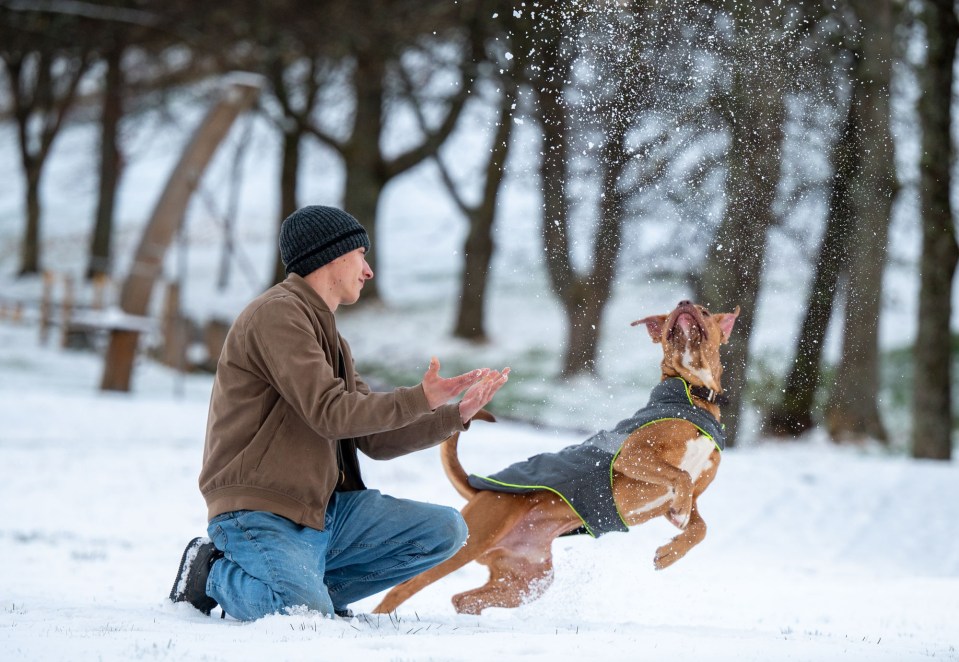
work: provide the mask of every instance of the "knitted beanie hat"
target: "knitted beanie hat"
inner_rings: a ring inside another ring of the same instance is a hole
[[[280,254],[287,274],[294,273],[304,277],[326,264],[347,253],[361,247],[370,248],[370,242],[366,231],[353,216],[337,208],[325,206],[306,206],[294,212],[283,221],[280,228],[279,241]]]

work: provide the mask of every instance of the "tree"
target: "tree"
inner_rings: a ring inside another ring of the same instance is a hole
[[[25,181],[25,227],[19,271],[21,275],[38,273],[41,268],[41,210],[40,189],[43,172],[52,147],[75,98],[80,81],[87,72],[93,60],[93,51],[86,38],[86,20],[67,14],[49,14],[37,11],[16,9],[0,6],[0,59],[8,81],[18,133],[21,163]]]
[[[323,21],[305,21],[300,18],[316,13],[318,4],[304,0],[278,0],[268,3],[242,0],[217,9],[197,25],[197,30],[217,36],[217,44],[226,43],[235,47],[219,53],[200,42],[195,47],[219,59],[221,69],[229,70],[238,68],[258,72],[267,84],[260,106],[262,113],[271,120],[280,138],[279,207],[275,222],[277,235],[281,221],[299,207],[299,178],[304,140],[312,131],[313,113],[330,99],[323,99],[324,92],[338,82],[345,68],[346,46],[343,27],[348,6],[344,1],[323,3]],[[271,283],[282,281],[287,275],[278,251],[272,251]],[[227,235],[224,258],[229,256],[231,239]]]
[[[122,61],[125,50],[124,38],[121,30],[111,29],[107,40],[103,45],[105,67],[101,120],[99,184],[94,230],[92,234],[89,259],[86,274],[88,279],[109,275],[112,267],[111,248],[116,196],[122,172],[122,159],[119,140],[119,128],[123,113],[124,74]]]
[[[494,250],[493,230],[499,196],[512,141],[514,118],[520,99],[520,89],[528,81],[527,54],[530,48],[528,20],[512,15],[509,5],[498,0],[487,0],[474,15],[469,30],[473,64],[478,69],[485,69],[484,79],[488,94],[483,96],[481,85],[474,83],[474,95],[491,107],[495,114],[493,134],[485,162],[480,164],[481,175],[473,187],[479,189],[476,203],[471,203],[447,166],[441,150],[433,156],[445,187],[456,206],[468,221],[468,233],[463,247],[464,261],[457,315],[453,331],[453,336],[477,342],[486,341],[485,303],[489,272]],[[413,82],[411,73],[400,67],[421,131],[428,131],[423,104],[416,97],[415,89],[424,87]]]
[[[826,412],[826,422],[831,438],[837,442],[858,441],[868,438],[886,442],[887,436],[878,408],[879,370],[878,326],[881,312],[882,278],[886,261],[888,228],[897,185],[891,136],[889,94],[894,58],[894,31],[898,21],[899,5],[895,0],[856,0],[851,3],[860,22],[862,35],[854,72],[856,80],[852,102],[862,121],[859,145],[862,162],[850,185],[850,207],[854,220],[854,228],[850,239],[849,276],[846,290],[841,357]]]
[[[612,293],[622,249],[624,228],[629,220],[646,215],[649,194],[658,182],[668,182],[667,190],[675,193],[710,171],[704,151],[692,147],[711,113],[707,94],[697,97],[690,82],[693,65],[687,44],[697,39],[688,14],[651,2],[593,12],[587,7],[563,7],[541,23],[533,86],[538,93],[537,113],[545,142],[540,170],[544,199],[543,234],[550,285],[562,304],[567,319],[567,339],[562,365],[563,376],[595,372],[604,311]],[[571,193],[587,184],[595,184],[598,195],[574,197]],[[582,235],[592,233],[589,242],[578,242],[573,235]],[[616,41],[618,47],[610,52],[609,40]]]
[[[912,455],[917,458],[950,459],[952,451],[952,362],[950,322],[952,311],[952,287],[959,255],[950,194],[952,181],[951,171],[955,161],[954,138],[951,130],[953,75],[959,27],[955,12],[954,0],[922,0],[920,16],[925,31],[926,62],[919,72],[921,93],[918,109],[922,135],[920,163],[920,192],[922,227],[922,247],[918,322],[914,353],[915,364],[912,427]]]
[[[336,6],[343,25],[350,25],[350,30],[342,30],[339,39],[343,40],[348,57],[352,100],[352,127],[346,137],[314,120],[309,127],[311,133],[341,157],[345,166],[344,208],[362,223],[376,247],[376,222],[381,194],[389,182],[433,156],[455,127],[469,94],[472,71],[460,26],[476,11],[476,2],[468,1],[457,4],[441,0],[426,2],[419,0],[367,0],[363,2],[344,1]],[[434,33],[459,52],[459,60],[452,69],[460,79],[452,86],[453,91],[435,105],[442,109],[429,128],[416,143],[394,154],[385,149],[383,138],[392,104],[400,100],[393,92],[399,79],[393,71],[408,45],[420,39],[431,39]],[[379,301],[378,280],[368,281],[364,294],[364,302]],[[379,252],[375,250],[370,254],[371,265],[376,272]]]
[[[730,133],[723,217],[706,254],[697,288],[698,302],[713,310],[727,311],[740,306],[737,331],[725,352],[723,387],[730,395],[731,404],[722,412],[729,445],[735,444],[748,371],[749,346],[754,320],[755,308],[765,264],[767,233],[778,222],[774,206],[780,182],[788,81],[787,58],[796,57],[802,28],[794,23],[790,5],[771,1],[758,3],[724,3],[732,34],[728,52],[731,80],[728,93],[720,104]]]
[[[813,427],[814,398],[820,382],[822,353],[841,275],[848,271],[849,240],[852,230],[852,219],[849,207],[849,190],[861,158],[858,147],[861,134],[858,115],[861,109],[858,105],[849,104],[845,114],[846,120],[832,153],[833,174],[830,185],[826,227],[820,243],[813,281],[809,292],[792,365],[787,377],[782,400],[768,415],[765,424],[766,431],[775,435],[799,435]]]
[[[53,11],[85,13],[89,18],[88,30],[97,62],[103,65],[102,87],[99,92],[101,99],[98,184],[98,193],[86,275],[88,279],[110,275],[112,270],[112,241],[116,200],[124,167],[120,126],[125,115],[127,98],[135,95],[127,77],[125,58],[133,52],[142,61],[152,50],[161,50],[172,42],[181,43],[175,28],[178,10],[183,11],[174,0],[148,10],[151,5],[144,4],[142,9],[132,9],[122,0],[110,0],[94,6],[72,5],[49,5],[48,10]],[[147,86],[165,86],[169,82],[161,75],[150,82],[143,80],[137,81],[141,91]]]
[[[280,222],[300,207],[298,196],[298,180],[303,140],[308,134],[309,119],[316,107],[320,90],[336,63],[319,54],[312,54],[291,66],[280,52],[273,52],[265,68],[274,98],[279,102],[281,117],[275,119],[282,136],[280,179],[280,208],[278,218]],[[273,275],[274,282],[281,282],[287,276],[279,252],[275,253]]]

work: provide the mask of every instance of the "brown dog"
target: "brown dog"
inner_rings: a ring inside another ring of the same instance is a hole
[[[718,425],[722,367],[719,354],[720,344],[727,342],[740,309],[724,314],[711,314],[704,308],[683,300],[670,314],[647,317],[632,324],[644,324],[654,342],[663,345],[662,383],[675,385],[697,415],[706,417],[715,427],[665,415],[653,415],[654,420],[635,429],[621,423],[611,435],[619,431],[626,437],[611,460],[610,487],[622,527],[607,530],[623,530],[663,515],[682,532],[657,550],[654,562],[658,570],[672,565],[705,538],[706,527],[695,502],[715,477],[720,461],[720,443],[705,430],[722,431]],[[594,532],[562,492],[544,488],[515,494],[476,489],[476,477],[468,477],[456,456],[457,434],[445,441],[442,450],[443,467],[456,490],[469,501],[461,511],[470,531],[465,547],[447,561],[391,589],[373,613],[390,613],[419,590],[474,560],[489,567],[490,577],[485,586],[453,596],[453,605],[458,613],[478,614],[486,607],[515,607],[538,596],[552,581],[551,543],[556,537],[584,526],[589,533]],[[503,481],[481,479],[498,485],[515,486]]]

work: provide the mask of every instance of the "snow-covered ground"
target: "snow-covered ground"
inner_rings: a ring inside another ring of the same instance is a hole
[[[674,567],[658,573],[652,567],[653,551],[675,533],[666,522],[652,522],[626,534],[556,541],[556,583],[541,599],[515,610],[488,609],[481,617],[455,615],[448,596],[483,582],[483,568],[468,567],[413,597],[395,616],[330,621],[313,614],[279,615],[248,623],[204,617],[189,606],[170,604],[166,599],[184,543],[205,530],[204,507],[196,486],[211,379],[205,376],[182,377],[147,363],[140,364],[133,396],[97,393],[101,364],[97,356],[40,346],[35,326],[0,324],[0,647],[3,660],[169,659],[544,660],[888,660],[959,659],[959,465],[914,461],[872,449],[838,449],[825,442],[757,446],[726,451],[718,478],[699,503],[710,530],[705,541]],[[574,434],[544,431],[513,423],[475,426],[460,444],[466,468],[482,473],[541,450],[555,449],[579,439]],[[455,505],[462,503],[443,476],[435,449],[390,462],[363,464],[368,483],[395,495]],[[377,604],[373,598],[353,606],[360,613]]]

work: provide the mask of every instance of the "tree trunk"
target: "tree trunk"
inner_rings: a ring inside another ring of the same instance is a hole
[[[149,305],[155,283],[161,272],[166,250],[180,225],[190,199],[216,149],[238,115],[254,103],[260,92],[259,82],[248,75],[229,81],[217,103],[207,113],[174,169],[143,233],[129,274],[121,291],[120,306],[126,314],[145,317],[149,310]],[[135,353],[139,332],[126,330],[113,330],[106,355],[101,390],[129,391]]]
[[[492,231],[495,212],[478,212],[470,217],[470,228],[464,247],[464,270],[462,278],[457,318],[454,329],[454,336],[468,340],[482,342],[486,340],[485,321],[485,300],[490,264],[494,247]]]
[[[485,321],[485,302],[489,271],[494,249],[494,243],[492,235],[498,197],[504,175],[505,164],[509,151],[512,129],[512,111],[516,98],[515,93],[509,93],[504,89],[500,98],[500,111],[485,175],[485,184],[480,204],[468,212],[470,227],[464,248],[465,259],[458,313],[454,331],[454,336],[475,341],[486,340]]]
[[[880,380],[878,335],[882,304],[882,279],[886,258],[887,238],[894,194],[897,188],[890,128],[889,90],[895,53],[893,48],[896,13],[891,0],[876,2],[861,0],[856,6],[863,25],[860,57],[854,73],[857,79],[852,100],[862,118],[860,148],[862,167],[852,182],[850,201],[855,225],[850,244],[848,289],[846,300],[841,358],[826,414],[827,428],[835,442],[860,441],[870,437],[885,443],[887,435],[880,416],[877,402]]]
[[[106,54],[106,70],[101,126],[99,188],[95,225],[92,237],[89,260],[86,275],[87,279],[110,275],[112,268],[111,247],[116,195],[121,175],[121,155],[119,149],[119,126],[123,113],[122,98],[123,84],[122,58],[124,50],[122,44],[116,43]]]
[[[56,52],[41,49],[35,52],[1,53],[8,80],[18,132],[21,163],[25,180],[25,229],[21,249],[20,276],[39,273],[41,266],[41,212],[40,187],[44,166],[67,112],[72,105],[79,82],[89,65],[89,54],[85,52],[77,54],[64,54],[59,60]]]
[[[920,194],[923,232],[918,327],[914,353],[915,362],[913,398],[912,455],[917,458],[952,459],[952,366],[950,322],[952,310],[952,285],[959,255],[950,197],[952,165],[955,161],[951,128],[953,72],[957,40],[959,33],[953,0],[923,0],[921,17],[925,27],[927,46],[926,65],[919,70],[921,95],[918,106],[922,135],[920,166]]]
[[[299,208],[298,191],[298,176],[301,159],[302,139],[307,130],[304,126],[314,109],[320,84],[317,78],[317,71],[320,61],[316,55],[309,61],[308,74],[299,85],[291,85],[287,80],[288,64],[282,48],[274,45],[272,57],[268,58],[264,70],[272,86],[273,93],[281,107],[283,115],[279,123],[282,128],[282,148],[279,186],[280,192],[280,205],[277,223],[277,238],[283,221]],[[271,286],[286,279],[286,270],[277,247],[274,254]],[[301,99],[301,103],[296,103],[297,96]]]
[[[583,373],[594,374],[597,370],[596,358],[599,339],[601,335],[601,319],[608,297],[597,297],[592,286],[586,282],[578,281],[574,287],[566,294],[563,302],[567,317],[567,341],[563,359],[562,376],[569,377]],[[615,260],[616,254],[610,254],[606,259]]]
[[[19,272],[20,276],[36,274],[40,272],[40,217],[41,213],[40,192],[40,183],[43,164],[31,159],[30,164],[26,166],[25,176],[26,182],[25,200],[26,204],[26,222],[23,242],[21,248],[21,262]]]
[[[568,177],[567,170],[569,151],[568,139],[569,125],[562,102],[563,82],[569,75],[570,64],[561,54],[559,43],[547,43],[541,49],[541,56],[548,74],[533,83],[539,91],[538,99],[541,130],[543,134],[543,152],[540,164],[540,180],[543,191],[543,230],[548,274],[554,292],[561,293],[572,286],[574,277],[568,257],[569,253],[568,225],[569,221],[569,203],[565,189]]]
[[[624,195],[621,189],[624,170],[632,158],[626,146],[627,134],[632,125],[627,119],[635,108],[635,93],[628,85],[629,81],[620,77],[618,86],[599,112],[604,134],[596,164],[600,174],[600,204],[596,211],[597,227],[592,244],[592,264],[586,273],[576,274],[569,238],[569,203],[564,189],[569,182],[569,136],[571,130],[569,112],[564,103],[565,86],[570,77],[574,52],[563,44],[564,35],[559,33],[539,52],[543,71],[548,73],[534,84],[539,91],[539,109],[544,145],[540,171],[544,200],[543,232],[550,285],[563,306],[567,322],[566,345],[562,362],[562,376],[568,377],[583,373],[595,373],[603,313],[610,297],[621,245],[622,227],[626,213]]]
[[[783,398],[780,404],[771,411],[765,422],[765,431],[774,435],[799,435],[814,426],[812,414],[816,391],[819,385],[822,353],[833,307],[840,274],[848,269],[848,244],[852,229],[849,205],[849,188],[860,160],[859,145],[858,108],[851,104],[847,112],[845,125],[832,155],[834,173],[831,185],[826,228],[819,249],[819,255],[792,366],[787,378]]]
[[[625,213],[623,192],[619,189],[622,174],[631,157],[627,154],[626,135],[628,124],[619,120],[627,112],[627,108],[617,108],[607,125],[605,141],[602,145],[598,164],[602,176],[598,227],[592,244],[593,263],[589,273],[576,279],[573,286],[563,296],[568,319],[569,337],[563,362],[563,375],[568,376],[583,372],[594,373],[598,370],[597,353],[602,331],[602,316],[610,297],[621,245],[622,229]],[[623,94],[621,100],[628,99]]]
[[[538,107],[540,123],[543,134],[543,153],[540,165],[540,178],[543,188],[543,230],[547,268],[551,286],[563,306],[567,321],[566,342],[561,375],[566,376],[595,369],[590,348],[595,346],[595,331],[579,319],[587,307],[588,294],[575,273],[570,258],[569,227],[569,201],[566,195],[566,185],[568,181],[570,123],[563,100],[565,87],[572,65],[570,51],[562,48],[563,35],[559,34],[540,48],[543,76],[534,83],[538,93]]]
[[[280,178],[280,209],[279,224],[297,209],[298,205],[297,186],[302,132],[299,128],[298,130],[283,132],[283,148]],[[286,276],[286,271],[277,249],[275,258],[273,283],[282,282]],[[279,225],[277,229],[279,234]]]
[[[730,405],[723,408],[723,419],[727,432],[727,444],[735,445],[747,381],[748,351],[765,258],[767,233],[776,220],[773,208],[781,173],[783,125],[785,119],[784,82],[776,79],[776,64],[756,62],[745,20],[737,16],[737,51],[743,58],[734,64],[732,89],[729,96],[731,131],[730,151],[727,157],[726,202],[723,218],[708,250],[697,288],[698,302],[713,311],[728,312],[740,305],[736,332],[723,352],[723,388],[729,395]]]
[[[356,94],[355,121],[351,140],[346,152],[345,164],[346,176],[343,209],[357,218],[369,235],[371,246],[367,259],[374,273],[378,271],[378,260],[376,224],[378,204],[386,179],[379,145],[383,119],[383,83],[387,64],[375,52],[358,55],[354,77]],[[366,282],[362,299],[367,303],[378,302],[381,298],[378,282],[375,278]]]

